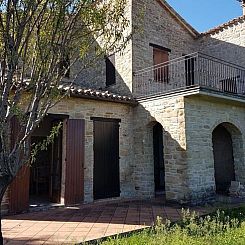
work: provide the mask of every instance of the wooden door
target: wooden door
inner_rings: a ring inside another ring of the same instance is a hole
[[[156,192],[165,190],[165,171],[164,164],[163,145],[163,132],[161,124],[157,123],[153,128],[153,143],[154,163],[154,172],[155,190]]]
[[[193,58],[189,56],[185,56],[185,70],[186,82],[186,86],[189,86],[194,85],[195,81],[194,82],[195,76],[195,58]]]
[[[65,178],[65,205],[69,205],[81,203],[84,197],[84,159],[85,125],[84,120],[78,119],[65,119],[66,131],[66,162],[65,173],[66,171]]]
[[[154,80],[158,82],[168,82],[169,78],[169,66],[168,68],[169,55],[167,51],[162,50],[155,48],[153,50],[153,56],[154,74]]]
[[[119,168],[119,121],[117,120],[96,119],[94,122],[94,173],[93,171],[94,177],[93,189],[94,191],[94,199],[100,199],[107,198],[116,197],[120,196],[120,191]]]
[[[11,184],[9,188],[9,212],[12,213],[18,213],[26,211],[29,209],[29,182],[30,170],[29,166],[25,165],[19,171],[17,175]]]
[[[230,186],[231,182],[235,180],[234,162],[233,153],[232,141],[230,133],[228,132],[226,128],[222,126],[218,126],[213,132],[213,136],[212,140],[213,142],[214,164],[215,172],[216,192],[219,193],[224,194],[228,194],[228,190]]]
[[[12,182],[9,187],[9,212],[12,213],[17,213],[25,211],[29,209],[29,187],[30,169],[28,165],[24,165],[19,171],[18,173]],[[11,125],[11,145],[13,146],[20,131],[20,125],[17,118],[15,116],[12,120]]]

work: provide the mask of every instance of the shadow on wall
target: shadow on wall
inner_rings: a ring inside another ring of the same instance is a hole
[[[155,195],[154,162],[153,126],[159,123],[162,125],[164,162],[166,201],[172,201],[186,203],[190,202],[190,195],[188,187],[187,166],[187,154],[185,144],[185,139],[183,133],[184,127],[181,123],[182,118],[171,117],[170,115],[175,113],[174,111],[168,112],[164,108],[164,106],[157,107],[154,112],[154,105],[149,105],[151,112],[141,104],[134,110],[134,149],[135,157],[134,176],[136,195],[143,198],[146,197],[152,197]],[[180,113],[181,109],[176,111],[177,115]]]
[[[76,75],[75,83],[83,86],[86,88],[105,90],[123,95],[132,95],[132,83],[134,79],[133,73],[138,72],[132,67],[136,67],[135,64],[131,64],[130,56],[134,57],[134,61],[141,60],[140,66],[136,66],[138,70],[143,69],[149,66],[149,64],[153,64],[153,56],[152,61],[148,58],[147,60],[142,59],[142,52],[138,52],[128,47],[121,53],[116,53],[114,57],[100,57],[97,61],[93,61],[96,54],[94,53],[99,44],[95,42],[95,48],[91,50],[89,58],[86,60],[81,60],[75,64],[70,73],[73,79]],[[241,37],[235,39],[230,42],[220,40],[211,36],[204,36],[193,42],[193,50],[199,51],[205,54],[210,55],[231,63],[241,66],[245,68],[245,48]],[[151,42],[159,43],[161,39],[160,34],[158,39],[155,35],[154,40],[146,40],[144,46],[145,50],[149,50],[150,41]],[[79,70],[87,62],[92,64],[82,71]],[[176,51],[180,55],[181,51],[178,46],[178,50],[172,49],[171,53],[175,55]],[[187,54],[184,46],[181,54]],[[110,81],[108,86],[108,79],[115,77],[114,81]],[[176,81],[182,83],[186,81]],[[234,42],[241,43],[239,45]],[[137,38],[132,40],[137,41]],[[108,67],[108,60],[110,61]],[[229,73],[228,76],[232,76]]]
[[[85,58],[78,61],[71,67],[70,72],[70,79],[74,79],[75,84],[83,86],[84,88],[100,90],[113,92],[122,95],[131,95],[130,86],[132,78],[132,72],[130,66],[130,62],[127,58],[128,51],[127,48],[123,51],[126,55],[125,59],[121,51],[116,53],[106,57],[107,56],[102,55],[98,57],[95,50],[98,50],[100,47],[98,42],[94,41],[94,45],[89,52],[89,55]],[[86,67],[87,67],[81,70],[81,67]]]
[[[230,40],[232,41],[223,41],[208,35],[209,36],[200,37],[202,38],[198,39],[199,45],[199,51],[203,52],[204,53],[234,64],[241,66],[245,68],[245,42],[240,35],[236,38]],[[234,42],[240,42],[240,44],[239,45]],[[231,32],[231,36],[236,34],[232,33]],[[239,32],[238,35],[240,34]]]

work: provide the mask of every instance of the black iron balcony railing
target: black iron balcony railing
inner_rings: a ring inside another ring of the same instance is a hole
[[[199,53],[194,53],[173,60],[138,71],[134,75],[134,80],[133,93],[135,97],[151,96],[178,89],[196,86],[206,87],[226,93],[230,93],[240,95],[245,97],[245,68],[233,64],[205,54]]]

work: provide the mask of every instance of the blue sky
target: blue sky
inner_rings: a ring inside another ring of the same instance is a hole
[[[242,9],[240,3],[235,0],[166,0],[183,18],[197,30],[200,32],[206,31],[225,22],[242,15]]]

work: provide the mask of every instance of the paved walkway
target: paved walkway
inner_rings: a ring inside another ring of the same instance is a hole
[[[3,234],[5,238],[5,244],[11,245],[12,244],[74,244],[120,233],[128,232],[150,226],[155,221],[157,216],[169,219],[173,221],[180,219],[181,213],[181,207],[167,206],[156,200],[151,201],[123,201],[108,203],[99,203],[91,205],[83,205],[78,207],[53,209],[51,210],[35,212],[12,216],[8,216],[2,221],[3,227]],[[201,215],[206,211],[200,208],[197,210]]]

